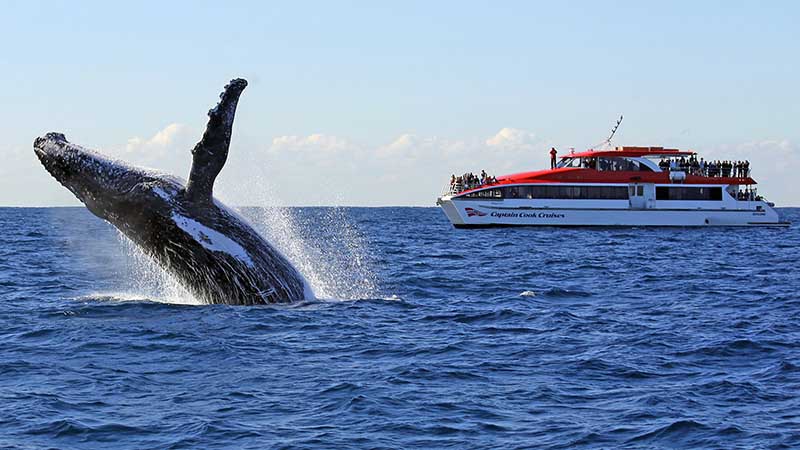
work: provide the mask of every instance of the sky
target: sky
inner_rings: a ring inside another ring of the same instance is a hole
[[[405,1],[180,2],[2,1],[0,8],[0,206],[77,206],[79,202],[44,171],[31,149],[34,138],[49,131],[61,131],[73,142],[124,160],[186,177],[191,163],[190,151],[205,127],[207,112],[228,80],[241,76],[250,82],[240,101],[229,158],[215,189],[227,201],[239,205],[433,205],[451,175],[484,169],[492,175],[546,168],[549,148],[584,150],[603,142],[620,114],[625,118],[612,144],[661,146],[695,150],[707,159],[749,159],[761,193],[779,206],[800,206],[800,190],[794,182],[800,166],[800,2],[673,1],[667,2]]]

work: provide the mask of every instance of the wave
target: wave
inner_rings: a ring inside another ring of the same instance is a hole
[[[135,292],[98,292],[73,298],[73,300],[83,302],[89,301],[94,302],[125,303],[132,302],[144,302],[168,304],[179,305],[204,305],[188,293],[184,295],[164,296],[158,295],[148,296]]]
[[[776,351],[773,347],[766,345],[754,340],[743,338],[724,341],[700,346],[693,349],[678,351],[674,355],[683,357],[692,356],[701,356],[726,357],[740,355],[749,355],[754,352],[759,353],[770,353]]]
[[[594,295],[592,292],[580,290],[574,290],[555,287],[557,288],[550,288],[542,292],[541,295],[545,297],[556,298],[573,298],[577,297],[581,298],[590,297]]]
[[[660,443],[674,445],[690,445],[703,439],[714,429],[700,422],[688,419],[675,421],[663,426],[659,427],[628,440],[628,443],[636,443],[640,444],[647,443]]]
[[[146,428],[138,427],[120,423],[110,423],[90,424],[74,419],[58,419],[53,421],[32,425],[26,430],[26,434],[34,436],[39,435],[48,435],[54,438],[65,438],[75,436],[92,437],[97,440],[102,434],[111,437],[117,435],[123,436],[127,434],[140,436],[148,434],[152,431]]]

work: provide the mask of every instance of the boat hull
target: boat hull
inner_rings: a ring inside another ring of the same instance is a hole
[[[509,204],[502,201],[455,200],[444,197],[437,202],[453,225],[458,228],[473,228],[507,226],[669,226],[692,227],[723,226],[789,226],[788,222],[782,222],[777,212],[764,202],[751,202],[752,209],[667,209],[599,208],[540,207]]]

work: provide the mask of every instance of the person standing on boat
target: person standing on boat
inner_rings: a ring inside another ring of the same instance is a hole
[[[551,169],[552,169],[556,168],[556,164],[557,158],[556,159],[557,152],[555,148],[554,147],[549,151],[550,155]]]

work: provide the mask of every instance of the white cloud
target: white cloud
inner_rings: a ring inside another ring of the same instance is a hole
[[[410,150],[414,150],[420,147],[420,141],[419,137],[413,134],[403,134],[387,145],[378,148],[378,154],[382,156],[389,156],[401,154],[408,152]]]
[[[178,123],[172,123],[154,135],[148,142],[148,143],[152,145],[165,147],[173,143],[176,136],[186,129],[186,126]]]
[[[200,137],[200,133],[183,124],[177,123],[171,123],[147,138],[137,136],[129,138],[124,146],[106,149],[99,149],[102,153],[107,153],[135,165],[153,168],[185,178],[191,165],[191,150]]]
[[[376,151],[377,156],[389,161],[394,160],[398,162],[411,163],[422,160],[435,159],[463,151],[467,148],[467,142],[459,140],[451,140],[434,136],[428,137],[424,137],[409,133],[401,135],[388,144],[378,147]]]
[[[363,148],[345,137],[316,133],[305,136],[286,135],[273,138],[271,145],[259,154],[248,153],[248,158],[268,158],[267,164],[283,168],[281,173],[292,173],[297,174],[317,171],[325,174],[326,178],[333,177],[344,177],[355,172],[363,159]]]
[[[181,144],[187,136],[189,130],[187,126],[177,123],[171,123],[148,139],[143,139],[139,137],[135,137],[128,139],[125,149],[125,153],[131,154],[144,153],[154,153],[162,155],[180,140]]]
[[[327,152],[327,153],[351,150],[356,147],[353,143],[344,138],[336,136],[321,134],[312,134],[308,136],[296,136],[290,135],[277,137],[273,139],[272,144],[269,150],[275,152],[292,151]]]
[[[510,149],[531,148],[536,145],[537,141],[535,133],[529,132],[524,130],[512,128],[503,128],[496,134],[485,141],[486,145],[493,148],[506,149]]]
[[[458,139],[404,133],[380,145],[358,144],[346,137],[318,134],[301,136],[289,135],[275,137],[267,148],[258,155],[250,155],[247,170],[270,172],[258,175],[271,180],[279,194],[287,204],[358,204],[431,205],[452,173],[477,172],[484,169],[494,175],[543,167],[547,160],[547,149],[539,149],[543,144],[537,142],[533,132],[505,127],[493,136]],[[263,162],[256,162],[260,158],[267,159]]]

